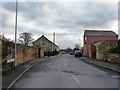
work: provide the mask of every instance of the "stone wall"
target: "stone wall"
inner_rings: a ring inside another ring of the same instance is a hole
[[[30,60],[39,58],[44,56],[44,53],[40,47],[34,46],[28,46],[17,44],[17,57],[16,55],[17,59],[17,66],[26,62]],[[10,46],[6,47],[8,53],[3,56],[5,57],[2,57],[2,66],[3,70],[6,70],[7,66],[7,60],[13,59],[14,57],[14,43],[10,42],[12,43],[8,45]],[[2,53],[4,53],[3,51]]]
[[[96,43],[93,44],[96,46],[96,59],[100,60],[104,60],[104,58],[103,58],[106,53],[109,49],[114,47],[117,46],[117,41],[115,40],[103,40],[105,41],[100,41]]]
[[[120,54],[110,53],[105,53],[107,54],[104,54],[103,58],[106,62],[107,61],[114,63],[119,63],[120,65]]]
[[[103,40],[105,41],[100,41],[93,44],[96,46],[96,59],[99,60],[106,61],[114,63],[120,63],[120,54],[111,53],[107,52],[112,48],[117,46],[118,45],[118,41],[114,40]],[[89,47],[90,47],[90,46],[89,45]]]
[[[17,65],[19,65],[28,61],[32,59],[34,59],[38,58],[38,48],[37,47],[29,46],[17,45]]]

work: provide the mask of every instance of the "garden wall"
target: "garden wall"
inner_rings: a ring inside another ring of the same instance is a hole
[[[27,46],[19,44],[17,44],[17,66],[26,62],[30,60],[39,58],[40,55],[38,54],[40,54],[38,50],[39,50],[38,47],[34,46]],[[13,59],[14,57],[14,43],[10,42],[7,43],[7,42],[3,42],[4,45],[4,43],[7,45],[3,47],[2,46],[2,51],[5,51],[3,52],[2,53],[2,57],[3,55],[2,60],[2,70],[5,71],[6,69],[11,67],[12,66],[14,65],[10,65],[8,68],[7,64],[7,60]]]
[[[111,63],[116,63],[120,64],[120,54],[110,53],[106,53],[105,55],[104,53],[103,59],[106,61],[113,62]]]

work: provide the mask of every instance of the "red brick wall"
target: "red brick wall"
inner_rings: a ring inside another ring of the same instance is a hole
[[[83,54],[84,56],[88,56],[89,50],[89,44],[93,44],[91,43],[96,42],[102,40],[118,40],[118,37],[116,36],[87,36],[87,40],[85,44],[84,42]],[[85,38],[84,41],[85,43]]]

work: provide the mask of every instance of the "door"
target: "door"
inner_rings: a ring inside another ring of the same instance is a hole
[[[41,50],[42,49],[38,48],[38,56],[40,59],[41,55]]]

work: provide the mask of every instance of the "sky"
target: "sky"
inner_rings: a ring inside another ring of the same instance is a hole
[[[96,2],[92,2],[88,0],[85,2],[82,1],[78,2],[73,1],[71,2],[65,1],[67,2],[61,1],[63,2],[54,1],[56,2],[45,2],[39,1],[41,2],[30,0],[33,2],[27,2],[29,1],[21,0],[23,1],[18,1],[18,21],[17,38],[18,38],[20,33],[25,32],[29,32],[33,34],[34,41],[35,40],[42,36],[40,35],[45,35],[49,40],[53,41],[53,35],[54,31],[56,35],[56,44],[59,45],[60,48],[65,48],[69,47],[74,48],[75,44],[81,44],[79,45],[83,46],[83,38],[84,30],[111,30],[118,34],[118,2],[114,0],[115,1],[112,0],[112,2],[108,2],[109,0],[105,2]],[[6,37],[12,39],[10,40],[14,40],[15,22],[15,2],[11,1],[11,2],[6,1],[2,1],[0,6],[1,10],[0,14],[2,17],[0,20],[3,23],[0,23],[0,28],[2,28],[2,32],[5,36]]]

